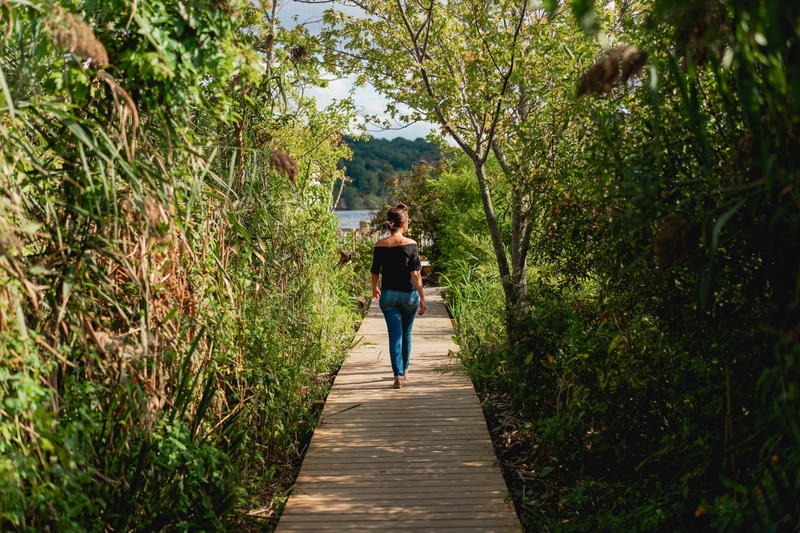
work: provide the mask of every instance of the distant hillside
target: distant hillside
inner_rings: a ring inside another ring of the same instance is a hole
[[[441,154],[436,145],[421,138],[412,141],[404,138],[397,138],[390,140],[371,138],[367,140],[357,140],[345,135],[345,140],[353,151],[353,160],[339,163],[345,167],[345,173],[352,181],[346,184],[337,208],[342,209],[370,209],[377,208],[390,200],[384,186],[388,177],[410,171],[412,166],[421,162],[434,162],[441,159]]]

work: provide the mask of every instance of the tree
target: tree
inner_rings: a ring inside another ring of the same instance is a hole
[[[335,57],[343,69],[356,73],[393,101],[407,105],[412,110],[403,118],[438,123],[443,131],[471,161],[478,184],[505,296],[507,333],[513,342],[515,320],[526,307],[527,278],[526,274],[527,258],[533,227],[534,192],[531,167],[537,162],[526,161],[525,145],[517,140],[532,113],[548,105],[542,91],[555,84],[548,76],[560,74],[560,70],[534,72],[537,63],[571,63],[568,46],[557,45],[553,33],[562,33],[570,40],[579,35],[572,24],[548,24],[548,13],[542,9],[528,10],[528,2],[471,0],[445,3],[380,0],[367,3],[351,2],[364,10],[365,17],[352,17],[331,9],[326,15],[330,49],[341,47]],[[495,205],[492,189],[497,176],[488,163],[491,157],[497,160],[502,176],[509,182],[511,198],[509,204],[510,232],[506,239]],[[542,58],[539,46],[543,39],[550,43],[552,57]]]

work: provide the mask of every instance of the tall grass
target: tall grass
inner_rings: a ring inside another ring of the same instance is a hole
[[[21,530],[98,530],[227,529],[247,510],[258,506],[268,518],[300,439],[313,422],[313,402],[324,397],[329,372],[339,363],[354,322],[352,270],[338,265],[335,217],[328,210],[337,161],[345,153],[332,135],[316,133],[326,124],[335,130],[338,118],[300,110],[291,125],[272,122],[282,106],[253,106],[254,96],[266,102],[274,89],[239,59],[252,53],[252,36],[236,32],[252,15],[245,6],[155,4],[85,5],[80,13],[14,0],[0,6],[6,31],[0,55],[0,319],[0,527]],[[110,66],[102,65],[77,40],[91,37],[107,50]],[[180,28],[188,24],[205,37],[187,44]],[[194,55],[194,63],[173,56],[181,45]],[[298,167],[293,171],[275,160],[276,150]],[[65,38],[51,28],[65,26],[81,30]],[[245,115],[257,127],[241,133]]]

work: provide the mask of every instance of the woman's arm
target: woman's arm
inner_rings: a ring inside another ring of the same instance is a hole
[[[373,249],[373,257],[370,270],[371,272],[371,284],[373,297],[376,301],[380,299],[379,280],[379,276],[381,272],[381,254],[380,256],[378,247],[373,248]]]
[[[419,270],[414,270],[410,272],[412,282],[419,295],[419,302],[420,300],[418,315],[424,315],[426,308],[422,279],[421,274]]]
[[[373,297],[376,301],[380,299],[380,291],[378,283],[379,281],[379,274],[371,273],[371,277],[372,291]]]
[[[380,300],[381,298],[381,291],[378,287],[378,275],[373,272],[372,275],[372,297],[376,299],[376,300]]]

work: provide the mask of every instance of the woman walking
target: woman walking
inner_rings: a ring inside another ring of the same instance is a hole
[[[415,314],[424,315],[426,308],[420,271],[421,267],[417,242],[402,235],[408,230],[409,221],[408,208],[404,203],[388,210],[386,225],[390,232],[390,236],[377,242],[373,251],[373,260],[371,268],[373,298],[378,300],[386,321],[388,331],[391,363],[394,376],[393,388],[399,389],[405,385],[408,370],[411,347],[411,333]],[[379,275],[382,280],[378,289]]]

